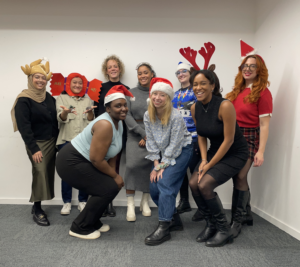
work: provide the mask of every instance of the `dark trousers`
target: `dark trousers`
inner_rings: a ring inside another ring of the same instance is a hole
[[[198,142],[193,142],[193,154],[189,164],[189,169],[191,174],[194,172],[195,168],[201,159],[200,148],[199,150]],[[180,189],[180,198],[188,200],[189,198],[189,191],[188,193],[189,185],[189,181],[187,173],[186,173]]]
[[[63,147],[57,156],[56,164],[57,172],[61,178],[71,186],[86,193],[91,196],[88,200],[84,209],[73,222],[70,230],[76,233],[87,235],[99,229],[102,225],[100,219],[107,205],[115,198],[119,191],[118,187],[113,178],[101,172],[93,166],[91,162],[84,158],[70,143]]]
[[[72,186],[71,186],[63,180],[61,182],[61,188],[62,198],[64,203],[71,203],[72,197]],[[79,189],[78,198],[79,202],[87,202],[88,196],[86,193],[80,190]],[[62,148],[63,147],[69,143],[68,140],[66,143],[59,145],[58,146],[58,150],[59,152]]]

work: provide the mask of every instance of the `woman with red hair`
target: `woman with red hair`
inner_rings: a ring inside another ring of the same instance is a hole
[[[272,113],[272,96],[267,86],[269,86],[268,75],[268,70],[263,59],[258,55],[248,55],[243,60],[239,68],[239,71],[235,79],[235,84],[233,90],[225,96],[234,104],[237,122],[247,141],[249,153],[247,163],[239,173],[233,177],[233,181],[234,185],[232,201],[232,226],[234,237],[237,237],[241,231],[242,224],[253,225],[253,219],[251,214],[250,199],[250,193],[247,179],[247,175],[254,161],[254,167],[258,167],[262,165],[264,161],[264,154],[269,132],[269,124]]]
[[[59,150],[79,134],[94,118],[93,109],[97,107],[93,105],[93,101],[89,97],[85,97],[86,90],[88,81],[87,81],[86,77],[78,73],[72,73],[67,77],[66,84],[66,90],[56,99],[57,118],[60,128],[58,139],[56,144]],[[61,211],[61,215],[69,215],[71,210],[72,191],[72,187],[62,180],[62,197],[64,204]],[[89,195],[79,189],[78,200],[79,201],[78,208],[80,212],[81,212],[85,206]]]

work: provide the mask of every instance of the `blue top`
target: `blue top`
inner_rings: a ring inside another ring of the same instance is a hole
[[[174,97],[172,101],[173,105],[174,108],[179,110],[179,111],[182,115],[188,130],[191,134],[193,139],[193,142],[197,142],[197,136],[196,127],[192,117],[191,112],[190,110],[192,105],[197,101],[197,99],[193,92],[192,88],[186,87],[188,88],[182,88],[175,92],[175,93]]]
[[[192,138],[190,133],[188,132],[183,118],[178,110],[173,108],[172,111],[171,116],[167,125],[168,126],[163,126],[160,121],[156,116],[156,120],[154,124],[150,122],[148,111],[145,112],[144,117],[144,121],[147,139],[146,142],[146,148],[150,154],[145,157],[152,161],[160,159],[160,152],[162,156],[161,162],[171,165],[175,165],[176,163],[175,159],[180,155],[182,151],[182,147],[184,147],[192,142]]]
[[[121,119],[118,123],[118,130],[116,129],[114,124],[110,116],[107,112],[106,112],[101,115],[95,119],[78,135],[71,141],[72,144],[78,152],[82,154],[86,159],[90,161],[90,156],[89,158],[90,151],[90,147],[92,139],[92,128],[95,123],[101,120],[105,120],[109,121],[112,125],[113,131],[112,141],[110,146],[105,157],[105,160],[108,161],[109,159],[114,157],[121,151],[122,147],[122,141],[123,127]]]

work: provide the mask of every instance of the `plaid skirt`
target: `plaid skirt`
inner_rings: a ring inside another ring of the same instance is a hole
[[[255,155],[258,151],[259,147],[259,143],[260,129],[259,127],[253,128],[248,128],[240,127],[240,129],[242,132],[248,144],[248,146],[249,154],[248,159],[252,159],[250,160],[254,161],[254,157]]]

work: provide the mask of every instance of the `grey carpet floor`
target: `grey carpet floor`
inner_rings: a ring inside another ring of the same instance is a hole
[[[111,225],[111,230],[106,233],[102,233],[100,238],[96,240],[83,240],[69,236],[68,231],[71,223],[78,214],[77,206],[73,206],[70,216],[60,216],[61,206],[43,206],[48,215],[51,227],[40,227],[33,222],[30,214],[31,206],[25,205],[0,205],[0,266],[9,267],[28,266],[32,267],[37,266],[73,266],[114,266],[119,267],[126,266],[198,266],[222,267],[233,266],[242,267],[246,266],[253,267],[282,266],[300,266],[300,242],[258,216],[254,214],[254,227],[244,226],[240,235],[232,244],[219,248],[208,248],[203,244],[195,243],[195,238],[204,227],[204,222],[192,222],[191,218],[195,211],[185,213],[181,216],[185,229],[180,232],[172,232],[172,239],[159,246],[151,247],[144,245],[144,238],[156,228],[158,215],[157,207],[152,209],[152,217],[143,217],[136,207],[137,221],[131,223],[126,221],[126,207],[116,207],[117,216],[113,218],[103,218],[102,222]]]

